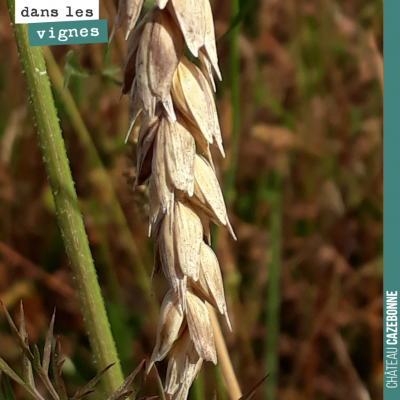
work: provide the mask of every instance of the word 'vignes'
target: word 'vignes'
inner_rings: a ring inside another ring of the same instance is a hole
[[[58,32],[58,40],[61,41],[67,41],[68,39],[69,38],[82,36],[81,37],[93,36],[95,37],[99,35],[99,29],[97,28],[91,28],[89,32],[89,29],[83,28],[79,30],[75,28],[71,29],[60,29]],[[49,38],[57,38],[55,37],[53,28],[50,28],[48,32],[49,34]],[[43,39],[46,32],[47,31],[43,30],[41,31],[37,31],[38,35],[39,35],[40,39]]]

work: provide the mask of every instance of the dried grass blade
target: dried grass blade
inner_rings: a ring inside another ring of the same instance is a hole
[[[22,372],[23,380],[31,387],[35,390],[35,384],[34,380],[33,375],[32,365],[24,351],[23,350],[22,357]],[[29,349],[28,333],[27,335],[25,320],[24,310],[22,300],[20,303],[20,333],[26,345]]]
[[[14,393],[7,375],[3,375],[1,369],[0,371],[0,398],[3,398],[3,395],[5,400],[16,400]]]
[[[135,370],[126,378],[122,384],[107,400],[116,400],[121,397],[125,390],[132,382],[136,376],[141,370],[145,364],[145,360],[142,360],[141,362]]]
[[[33,366],[36,371],[42,371],[42,367],[40,362],[41,358],[39,349],[37,345],[38,344],[34,344],[34,355]]]
[[[115,363],[113,363],[105,368],[100,372],[92,379],[82,388],[78,390],[72,398],[71,400],[78,400],[85,396],[86,395],[94,391],[93,389],[98,382],[99,382],[102,377],[111,367],[115,365]]]
[[[48,331],[46,335],[45,343],[44,348],[42,366],[43,364],[43,369],[44,373],[48,374],[50,362],[52,347],[53,334],[54,326],[55,319],[56,309],[54,309]]]
[[[13,335],[19,343],[21,348],[31,362],[33,361],[33,355],[31,351],[27,345],[26,344],[24,339],[15,324],[10,315],[8,311],[0,300],[0,303],[2,307],[11,330]]]
[[[26,389],[30,394],[36,398],[37,398],[32,388],[19,377],[5,361],[1,358],[0,359],[0,371],[3,371],[7,376]]]
[[[65,360],[60,360],[61,350],[61,345],[59,336],[57,336],[54,351],[52,367],[53,371],[53,378],[55,383],[55,387],[58,395],[61,400],[67,400],[68,396],[66,390],[65,384],[62,378],[62,367]],[[46,388],[50,390],[49,387]]]
[[[165,396],[165,392],[163,386],[158,370],[156,366],[154,364],[154,368],[156,372],[157,382],[158,390],[160,394],[161,392],[161,400],[166,400]]]
[[[249,400],[253,397],[257,390],[263,383],[268,377],[270,375],[268,374],[257,383],[249,392],[242,396],[239,400]]]

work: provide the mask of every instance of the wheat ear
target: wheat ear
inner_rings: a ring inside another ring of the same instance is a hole
[[[138,135],[136,185],[141,185],[149,181],[149,232],[153,234],[155,244],[154,273],[163,271],[169,283],[170,289],[162,303],[158,324],[156,345],[151,358],[151,365],[169,356],[165,391],[173,400],[185,400],[191,385],[199,372],[204,360],[217,362],[214,334],[206,302],[223,314],[231,328],[227,310],[221,273],[217,258],[210,246],[210,221],[225,227],[234,235],[227,213],[221,189],[216,176],[210,150],[211,145],[216,146],[224,157],[221,133],[213,93],[215,89],[213,72],[221,79],[218,63],[211,6],[208,0],[156,0],[156,4],[135,28],[129,41],[125,66],[122,92],[129,95],[129,109],[130,127],[141,114],[141,127]],[[135,24],[144,0],[121,0],[115,26],[127,25],[127,37]],[[200,58],[201,70],[184,56],[185,43],[193,56]]]

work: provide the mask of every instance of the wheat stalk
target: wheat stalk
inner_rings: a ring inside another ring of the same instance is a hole
[[[122,92],[129,95],[129,115],[131,128],[139,114],[142,122],[138,136],[136,186],[149,182],[149,232],[153,232],[155,247],[154,273],[163,271],[171,287],[162,304],[158,324],[156,345],[152,355],[150,369],[154,362],[161,361],[169,354],[165,391],[172,399],[183,400],[187,398],[188,392],[201,367],[204,360],[217,363],[215,340],[210,315],[205,303],[209,303],[225,316],[230,330],[231,326],[228,315],[221,273],[217,258],[210,246],[210,221],[227,228],[235,238],[227,213],[221,189],[216,176],[210,150],[211,145],[217,146],[224,157],[224,152],[213,92],[215,88],[213,72],[220,78],[211,7],[208,0],[156,0],[156,4],[136,27],[129,41],[125,66]],[[144,0],[120,0],[119,10],[116,18],[115,29],[127,24],[127,39],[136,22]],[[192,55],[200,59],[201,70],[184,56],[185,42]]]

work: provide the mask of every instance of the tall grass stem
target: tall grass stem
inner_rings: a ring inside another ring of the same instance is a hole
[[[235,185],[235,181],[238,159],[238,151],[239,147],[240,131],[240,69],[239,38],[240,24],[236,24],[232,29],[230,35],[230,71],[231,93],[232,117],[232,132],[230,140],[229,162],[229,166],[225,176],[224,190],[228,211],[231,207],[236,197]],[[239,0],[231,0],[231,22],[233,23],[239,14],[240,8]]]
[[[71,263],[80,305],[83,315],[97,370],[100,371],[110,364],[116,363],[105,375],[102,381],[104,391],[108,396],[117,389],[123,381],[123,377],[114,341],[111,332],[99,286],[79,205],[60,128],[48,77],[45,63],[40,47],[29,47],[28,32],[28,26],[24,24],[15,24],[15,0],[7,0],[8,7],[17,44],[21,63],[27,82],[30,99],[33,108],[35,121],[43,154],[43,158],[49,178],[52,192],[56,207],[57,217],[67,254]]]
[[[280,320],[279,316],[280,308],[280,271],[281,249],[281,230],[282,216],[281,203],[282,199],[281,190],[281,178],[278,172],[271,172],[267,183],[271,210],[270,223],[269,229],[270,235],[270,247],[271,257],[269,262],[267,292],[267,317],[266,321],[267,327],[265,369],[266,375],[270,374],[265,384],[265,398],[269,400],[276,400],[276,391],[278,380],[279,359],[278,344]]]
[[[207,304],[207,307],[209,312],[214,333],[216,346],[218,357],[218,362],[220,366],[230,400],[238,400],[242,395],[239,384],[236,377],[222,333],[214,308]]]

